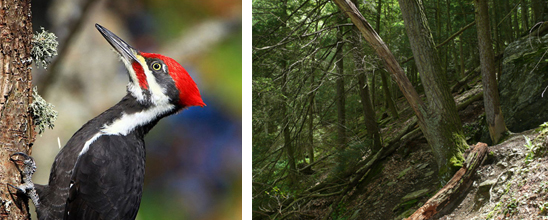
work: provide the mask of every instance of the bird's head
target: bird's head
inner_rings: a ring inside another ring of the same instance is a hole
[[[96,25],[98,30],[117,52],[128,71],[129,78],[128,91],[139,103],[149,105],[174,105],[180,108],[184,108],[192,106],[205,106],[196,84],[185,69],[177,62],[171,58],[159,54],[139,52],[113,33],[97,23]]]

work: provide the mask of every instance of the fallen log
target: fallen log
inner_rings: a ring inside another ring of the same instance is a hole
[[[461,194],[463,194],[468,189],[472,182],[472,176],[476,173],[476,169],[481,165],[487,156],[488,152],[487,144],[479,142],[477,144],[470,147],[470,152],[466,158],[462,168],[458,170],[451,180],[439,191],[420,208],[413,213],[407,220],[420,220],[435,219],[440,217],[449,210],[452,206],[456,205],[456,202]]]

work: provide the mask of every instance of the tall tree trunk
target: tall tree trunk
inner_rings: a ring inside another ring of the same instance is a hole
[[[355,66],[354,71],[358,78],[359,93],[363,107],[364,115],[364,120],[368,135],[373,141],[372,151],[377,152],[381,149],[382,145],[381,144],[380,135],[376,119],[376,115],[371,101],[371,97],[366,75],[365,65],[362,61],[364,54],[364,50],[359,29],[355,25],[352,28],[352,33],[350,37],[351,43],[353,46],[353,58]],[[377,16],[377,25],[379,26],[380,22],[380,12]],[[377,9],[379,13],[380,11],[380,0],[379,0]],[[353,0],[354,5],[358,5],[358,0]]]
[[[532,0],[532,4],[533,18],[534,20],[533,25],[539,22],[545,21],[543,19],[544,10],[545,6],[544,4],[546,4],[544,0]]]
[[[35,137],[34,127],[31,115],[29,111],[29,105],[32,101],[31,65],[32,31],[30,0],[15,1],[11,0],[1,0],[0,5],[0,31],[1,35],[0,50],[0,65],[1,69],[0,80],[0,203],[0,219],[29,219],[27,199],[18,197],[13,189],[8,188],[8,184],[16,185],[20,184],[21,178],[18,170],[10,160],[10,155],[19,152],[30,154]]]
[[[500,30],[498,25],[497,27],[498,22],[500,18],[500,12],[497,10],[499,6],[496,5],[500,5],[495,2],[498,0],[493,0],[493,10],[492,9],[493,18],[491,23],[493,24],[492,31],[493,29],[493,34],[495,42],[495,53],[500,53],[503,46],[503,41],[499,30]]]
[[[291,139],[289,117],[288,105],[289,105],[287,98],[283,102],[283,108],[282,112],[283,118],[282,123],[284,142],[284,148],[286,152],[290,171],[289,177],[291,182],[295,179],[293,174],[296,170],[296,166],[294,148],[292,145]],[[287,75],[289,71],[286,71],[284,67],[283,70],[285,71],[282,82],[283,87],[282,88],[282,94],[284,97],[288,97],[287,86]]]
[[[373,71],[371,79],[371,102],[374,110],[374,106],[376,106],[376,71]],[[381,29],[381,25],[382,5],[382,0],[378,0],[377,3],[377,10],[376,25],[375,29],[380,33]],[[354,4],[356,4],[356,1],[354,0]],[[358,32],[360,31],[358,30],[357,30]]]
[[[514,41],[513,31],[511,15],[511,9],[508,0],[504,1],[501,1],[504,11],[503,16],[506,17],[504,21],[503,21],[505,25],[501,26],[504,28],[504,34],[506,37],[505,39],[507,44],[508,44]],[[506,16],[510,13],[510,14],[507,18]],[[498,0],[497,3],[499,2]]]
[[[343,52],[343,28],[339,27],[337,35],[337,51],[336,56],[337,62],[335,63],[337,71],[338,76],[336,80],[336,95],[335,100],[337,111],[337,141],[339,149],[344,149],[346,145],[346,134],[345,111],[345,99],[344,76],[344,64],[343,59],[344,61]]]
[[[363,106],[364,112],[365,125],[367,129],[368,136],[373,140],[373,144],[372,151],[374,153],[378,152],[382,146],[381,144],[380,135],[376,119],[375,118],[375,112],[370,99],[369,87],[367,85],[367,79],[365,74],[365,72],[358,73],[358,83],[360,94],[361,101]]]
[[[390,90],[388,83],[388,78],[387,80],[386,74],[387,74],[384,69],[380,69],[379,72],[379,73],[381,76],[383,90],[385,97],[385,102],[393,118],[399,118],[399,116],[393,99]]]
[[[522,27],[524,31],[527,31],[529,28],[528,20],[529,18],[529,9],[527,5],[527,1],[525,0],[523,0],[521,3],[521,17]]]
[[[464,55],[463,50],[463,44],[464,40],[462,38],[460,39],[459,40],[459,52],[460,70],[460,74],[461,78],[467,77],[465,75]]]
[[[426,18],[421,0],[399,0],[404,22],[418,70],[421,74],[421,79],[425,92],[428,104],[427,110],[423,113],[426,117],[423,132],[431,147],[439,167],[442,179],[447,180],[452,176],[453,172],[460,168],[458,162],[463,160],[462,152],[468,147],[464,138],[461,122],[456,107],[454,100],[449,90],[446,79],[446,75],[443,71]]]
[[[519,36],[520,32],[520,28],[518,22],[519,24],[520,18],[518,16],[518,11],[515,7],[512,12],[513,16],[512,23],[514,31],[514,39],[517,39]],[[516,1],[516,4],[520,3],[518,2],[520,1]]]
[[[309,163],[313,163],[315,161],[314,154],[314,142],[313,135],[314,111],[315,107],[314,109],[315,92],[312,92],[309,97],[309,111],[308,138],[308,144],[307,151],[309,158]],[[312,72],[311,75],[311,89],[313,89],[314,85],[314,72]]]
[[[375,70],[372,74],[371,85],[371,101],[373,108],[376,106],[376,72]]]
[[[474,4],[476,9],[476,18],[478,41],[480,57],[482,77],[484,104],[487,122],[491,139],[495,145],[507,131],[500,105],[497,82],[496,79],[494,55],[490,32],[487,0],[474,0]]]
[[[377,11],[376,24],[376,30],[379,34],[381,30],[381,28],[380,30],[381,26],[381,22],[382,8],[382,0],[378,0],[377,3],[377,9],[376,7]]]
[[[386,68],[393,74],[393,77],[398,84],[400,89],[417,116],[418,123],[433,150],[440,172],[443,182],[448,181],[452,174],[463,160],[462,152],[468,146],[465,142],[455,104],[447,88],[443,89],[439,88],[444,83],[442,74],[425,76],[427,74],[423,65],[427,65],[424,59],[424,55],[416,48],[416,44],[412,43],[413,50],[417,65],[420,63],[419,71],[425,88],[429,87],[427,94],[427,98],[429,101],[429,107],[424,103],[405,75],[403,70],[396,60],[394,56],[382,40],[353,4],[347,0],[333,0],[344,13],[351,18],[352,22],[356,25],[370,45],[383,60]],[[419,1],[407,6],[407,2],[401,1],[402,11],[406,11],[404,14],[404,18],[408,32],[412,29],[427,34],[429,41],[428,45],[421,45],[429,48],[426,55],[429,56],[436,53],[431,53],[434,49],[434,45],[429,31],[425,33],[425,17]],[[419,14],[416,21],[409,22],[407,19],[414,18],[415,14]],[[411,42],[416,39],[412,38]],[[437,66],[440,68],[438,61]]]
[[[284,53],[281,63],[281,69],[283,73],[281,85],[282,85],[281,91],[284,98],[282,102],[282,118],[283,116],[282,125],[282,129],[284,140],[284,149],[286,153],[290,171],[289,172],[289,176],[290,184],[293,184],[295,180],[296,167],[295,154],[295,150],[292,144],[291,137],[290,129],[289,99],[288,101],[289,94],[287,90],[288,83],[288,74],[291,72],[286,68],[288,68],[286,55]],[[282,21],[286,21],[289,16],[287,13],[287,0],[283,1],[283,8]],[[288,25],[287,24],[282,25]]]

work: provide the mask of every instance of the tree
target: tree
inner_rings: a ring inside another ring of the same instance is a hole
[[[417,67],[421,75],[421,80],[424,87],[428,105],[425,112],[426,120],[425,129],[423,132],[431,147],[440,168],[440,173],[446,181],[449,178],[463,160],[462,153],[468,146],[464,138],[461,123],[454,100],[447,85],[446,74],[442,69],[441,64],[427,21],[423,6],[421,0],[399,0],[400,5],[407,33],[411,46]]]
[[[483,91],[484,102],[486,118],[490,136],[494,144],[498,143],[507,131],[500,105],[498,89],[495,70],[496,70],[492,45],[489,21],[488,8],[487,0],[474,0],[476,11],[477,35],[478,39],[481,67]]]
[[[0,182],[0,199],[3,203],[0,207],[0,216],[4,219],[29,219],[27,198],[16,196],[14,189],[8,188],[8,184],[17,185],[22,181],[19,172],[10,159],[11,155],[17,152],[31,153],[35,135],[32,116],[28,106],[33,100],[32,96],[31,55],[32,29],[30,0],[15,1],[3,0],[0,4],[1,11],[0,16],[1,49],[0,58],[1,69],[0,78]]]
[[[454,101],[445,83],[445,74],[441,70],[441,66],[427,22],[421,1],[413,0],[399,0],[406,28],[418,69],[421,74],[421,79],[425,89],[428,105],[421,100],[391,52],[354,5],[347,0],[333,0],[350,18],[360,30],[365,38],[383,60],[387,69],[391,72],[398,85],[417,116],[420,127],[433,151],[442,181],[448,181],[454,172],[461,166],[463,159],[462,153],[468,146],[464,138],[460,121]]]
[[[344,63],[343,48],[344,44],[343,37],[343,27],[339,27],[337,33],[337,46],[336,59],[337,59],[335,63],[338,75],[336,81],[336,94],[335,99],[337,110],[337,141],[339,149],[344,149],[346,146],[346,120],[345,103],[346,99],[345,94],[344,71]],[[345,21],[342,18],[341,21]]]
[[[364,56],[364,48],[360,45],[363,45],[360,33],[356,26],[352,26],[352,32],[350,37],[351,45],[353,45],[352,51],[354,62],[354,70],[357,75],[358,80],[359,94],[360,96],[364,114],[364,123],[366,127],[368,136],[373,140],[373,144],[372,151],[375,152],[379,151],[382,147],[378,125],[376,120],[374,108],[371,100],[370,89],[368,83],[364,64],[362,60]],[[352,1],[357,5],[357,0]],[[376,17],[380,20],[380,15]]]

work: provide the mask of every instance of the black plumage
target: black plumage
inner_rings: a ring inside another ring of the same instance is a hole
[[[95,25],[105,38],[118,52],[127,69],[130,81],[127,94],[120,102],[83,125],[69,140],[56,157],[51,169],[48,185],[33,184],[30,180],[34,170],[34,162],[32,158],[21,153],[16,154],[25,156],[25,169],[21,169],[24,183],[16,188],[26,193],[32,200],[36,207],[39,220],[54,219],[104,220],[117,219],[135,219],[139,208],[143,188],[145,169],[145,144],[143,138],[156,124],[160,119],[190,106],[205,106],[195,83],[182,66],[172,59],[158,54],[150,54],[137,51],[117,36],[100,25]]]

